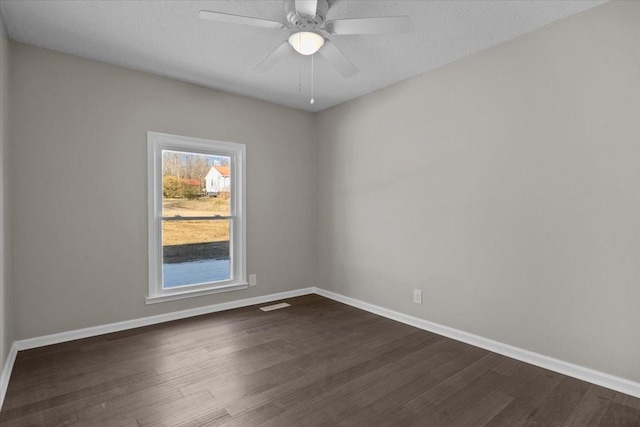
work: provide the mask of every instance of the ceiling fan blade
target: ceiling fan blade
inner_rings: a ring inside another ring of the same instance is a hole
[[[292,48],[287,40],[276,49],[255,66],[252,70],[259,72],[266,72],[270,70],[273,66],[292,51]]]
[[[358,73],[357,67],[329,40],[325,40],[323,47],[318,52],[321,56],[331,64],[339,73],[345,77],[350,77]]]
[[[410,27],[410,21],[408,16],[399,16],[395,17],[358,18],[352,19],[340,19],[327,22],[325,28],[330,34],[343,35],[378,34],[396,34],[408,32]]]
[[[282,29],[286,28],[284,24],[279,22],[246,16],[237,15],[201,10],[199,13],[199,18],[219,22],[247,25],[266,28],[278,29]]]
[[[315,17],[317,13],[317,0],[295,0],[295,9],[298,14],[310,17]]]

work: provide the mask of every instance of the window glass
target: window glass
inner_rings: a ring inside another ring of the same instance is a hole
[[[149,301],[173,299],[172,295],[199,294],[245,286],[244,223],[242,215],[244,195],[243,185],[244,157],[244,145],[154,133],[148,134],[149,154],[150,204],[149,248],[150,270]]]

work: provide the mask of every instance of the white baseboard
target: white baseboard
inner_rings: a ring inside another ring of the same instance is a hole
[[[640,383],[635,382],[588,368],[496,341],[473,334],[391,310],[336,293],[319,288],[315,288],[315,293],[339,302],[406,324],[484,349],[518,360],[556,372],[623,393],[640,398]]]
[[[146,326],[207,314],[264,303],[314,293],[314,287],[306,288],[244,299],[163,314],[91,327],[21,340],[14,342],[18,350],[25,350],[95,336]]]
[[[3,368],[0,377],[0,410],[3,404],[10,378],[13,367],[15,362],[18,351],[17,344],[13,343],[8,354]]]
[[[13,343],[2,371],[0,379],[0,410],[3,403],[11,373],[18,351],[24,350],[115,332],[232,309],[270,302],[314,293],[351,306],[406,324],[522,361],[534,365],[633,396],[640,398],[640,383],[635,382],[547,356],[442,325],[398,312],[319,288],[310,287],[302,289],[261,296],[169,313],[81,329],[22,340]]]

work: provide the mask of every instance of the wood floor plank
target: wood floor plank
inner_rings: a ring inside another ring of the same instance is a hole
[[[430,407],[422,408],[418,411],[411,407],[412,411],[425,415],[414,424],[419,426],[419,423],[428,423],[434,425],[451,425],[458,417],[462,415],[469,406],[488,395],[495,387],[506,379],[506,377],[493,371],[489,370],[479,377],[472,381],[450,396],[437,404],[430,405]]]
[[[557,426],[561,426],[573,411],[584,395],[589,387],[589,384],[576,379],[567,377],[561,383],[552,393],[548,399],[524,425],[528,427],[539,426],[543,425],[551,427]]]
[[[310,414],[306,416],[316,420],[323,419],[322,423],[314,422],[318,425],[334,425],[360,409],[365,408],[381,398],[393,393],[397,389],[415,377],[416,372],[435,369],[446,361],[451,353],[451,347],[440,345],[443,341],[438,341],[432,344],[424,346],[394,362],[322,395],[313,400],[313,407],[320,409],[306,408]],[[306,417],[299,422],[306,423]]]
[[[201,425],[230,417],[214,398],[208,392],[204,391],[182,398],[178,399],[168,404],[158,404],[152,405],[135,416],[140,426],[141,427],[154,426],[181,426],[195,423]]]
[[[640,400],[405,325],[316,295],[288,299],[289,308],[265,313],[253,306],[19,352],[0,414],[0,425],[9,427],[28,426],[249,426],[457,426],[616,426],[637,425],[640,421]]]
[[[611,390],[591,384],[582,398],[564,423],[563,427],[598,426],[608,409],[616,393]]]
[[[336,374],[326,376],[321,380],[279,398],[275,399],[275,403],[285,408],[287,412],[265,424],[265,426],[293,425],[309,415],[325,409],[328,402],[339,402],[344,393],[359,392],[368,387],[377,377],[375,371],[381,369],[385,372],[392,372],[391,363],[398,358],[402,357],[409,350],[418,348],[434,338],[430,337],[421,337],[419,333],[409,335],[390,343],[384,348],[380,348],[378,354],[370,352],[359,356],[362,360],[357,365]],[[330,411],[336,408],[329,408]]]
[[[479,360],[469,365],[432,388],[406,403],[406,407],[417,413],[426,413],[439,404],[465,387],[469,384],[489,371],[496,363],[499,358],[498,355],[492,353],[485,356]]]
[[[353,340],[343,346],[344,352],[341,357],[334,357],[336,348],[330,347],[331,351],[327,353],[320,351],[315,354],[321,358],[312,357],[308,358],[304,357],[301,362],[310,365],[303,375],[287,384],[283,384],[246,397],[228,406],[227,410],[233,415],[255,408],[277,399],[289,399],[289,396],[295,396],[309,392],[309,387],[318,388],[317,393],[321,392],[319,385],[331,382],[335,377],[339,380],[348,380],[349,376],[357,375],[358,371],[353,371],[353,368],[369,360],[373,360],[378,356],[389,350],[387,346],[395,341],[390,341],[392,336],[388,336],[384,334],[372,335],[378,338],[367,337],[360,341]],[[282,367],[287,369],[302,368],[299,363],[292,361]],[[438,339],[434,335],[425,336],[425,343]],[[369,346],[368,341],[377,340],[377,347]],[[224,393],[224,391],[211,390],[215,397],[219,397],[219,393]],[[369,348],[370,352],[362,353],[363,348]],[[361,342],[354,347],[350,346],[355,342]],[[393,336],[399,338],[396,331]],[[277,367],[273,367],[266,371],[271,371]]]
[[[519,370],[522,366],[522,362],[516,360],[508,357],[502,357],[498,363],[491,369],[494,371],[505,376],[510,376]]]
[[[242,413],[226,421],[222,425],[225,427],[241,427],[257,425],[274,418],[283,413],[285,410],[276,405],[271,403],[268,403],[264,405]]]
[[[123,419],[128,419],[135,418],[136,414],[141,412],[153,405],[166,405],[178,400],[183,397],[178,390],[172,387],[164,386],[160,386],[150,389],[145,389],[141,390],[91,406],[87,406],[78,410],[73,413],[77,425],[100,425],[114,419],[113,414],[116,413]],[[153,400],[149,399],[152,392]]]
[[[89,402],[93,403],[92,397],[98,395],[102,398],[108,398],[115,395],[121,387],[125,387],[131,383],[137,383],[148,378],[152,378],[157,375],[154,370],[148,370],[112,380],[107,380],[99,384],[95,384],[85,387],[78,386],[78,388],[69,392],[51,397],[43,397],[34,392],[35,396],[27,402],[21,405],[15,404],[5,410],[4,406],[1,414],[0,412],[0,421],[16,418],[20,418],[26,415],[38,412],[45,412],[51,409],[63,407],[68,404],[85,406]]]
[[[529,418],[533,417],[542,405],[559,385],[565,377],[559,374],[529,365],[525,365],[510,377],[496,389],[514,398],[514,400],[508,405],[490,421],[486,424],[488,426],[521,426],[525,425]]]
[[[607,410],[600,423],[600,426],[605,427],[637,427],[640,420],[640,411],[630,406],[623,405],[618,403],[612,402]]]
[[[186,345],[182,342],[175,343],[163,337],[173,334],[163,334],[163,331],[155,331],[150,335],[154,338],[145,337],[143,331],[135,335],[129,335],[130,331],[125,331],[126,335],[122,338],[104,339],[104,346],[92,351],[86,351],[86,346],[79,345],[74,342],[57,345],[51,347],[62,347],[65,351],[65,357],[52,357],[42,360],[38,358],[38,366],[26,366],[24,371],[29,373],[29,378],[37,380],[45,380],[54,375],[64,375],[85,374],[92,371],[95,366],[102,365],[106,362],[129,363],[137,357],[146,358],[147,362],[150,354],[161,354],[165,357],[169,357],[174,353],[202,347],[204,337],[217,341],[230,337],[236,336],[245,332],[244,325],[249,322],[253,325],[260,324],[261,319],[246,319],[241,322],[234,322],[231,326],[219,325],[206,329],[201,321],[195,320],[198,325],[196,332],[182,326],[185,321],[175,324],[171,321],[172,329],[184,331],[190,342]],[[20,378],[20,374],[23,370],[18,366],[16,378]],[[286,319],[281,319],[282,324],[287,324]],[[162,349],[154,348],[159,345],[164,345]],[[139,342],[148,342],[140,347]],[[124,333],[108,334],[111,335],[119,335]],[[159,333],[162,338],[157,338]],[[152,330],[157,326],[151,326]],[[77,363],[80,359],[83,363]],[[44,377],[38,377],[40,373]],[[57,349],[53,351],[61,352]],[[137,328],[141,330],[146,328]]]
[[[23,416],[4,423],[3,426],[34,425],[43,425],[42,421],[37,420],[43,417],[50,425],[102,425],[114,420],[113,414],[117,412],[119,420],[134,419],[136,411],[146,408],[150,403],[148,394],[153,393],[153,404],[163,404],[172,402],[183,397],[178,390],[171,387],[164,387],[160,386],[152,389],[143,389],[135,392],[119,395],[115,393],[111,395],[88,395],[86,399],[77,400],[64,405],[57,406],[32,413],[28,413]]]
[[[344,419],[337,424],[334,425],[344,427],[368,427],[374,425],[381,425],[382,421],[377,415],[367,408],[362,409],[357,411]]]
[[[409,402],[421,395],[431,390],[442,382],[461,371],[466,367],[478,361],[488,354],[486,350],[472,348],[452,358],[447,362],[430,371],[420,373],[411,381],[407,384],[394,391],[393,395],[386,397],[394,401],[387,404],[379,406],[383,407],[388,406],[393,407],[393,404],[404,406]]]
[[[613,401],[615,403],[621,404],[635,409],[640,410],[640,399],[618,392],[619,393],[616,393],[614,398]]]
[[[508,405],[514,400],[513,397],[508,396],[500,391],[492,390],[484,397],[476,402],[461,413],[455,420],[455,425],[458,427],[475,427],[484,426]]]
[[[390,400],[382,400],[375,403],[368,408],[378,416],[380,420],[380,426],[388,426],[392,427],[409,426],[413,425],[416,421],[420,419],[420,416],[403,406],[395,404]],[[385,411],[381,411],[383,403],[389,405],[389,408]]]

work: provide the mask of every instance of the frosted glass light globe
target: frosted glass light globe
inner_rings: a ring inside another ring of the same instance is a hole
[[[288,41],[293,48],[299,53],[303,55],[311,55],[315,53],[323,46],[324,42],[324,38],[319,34],[312,32],[304,31],[294,33],[290,36]]]

